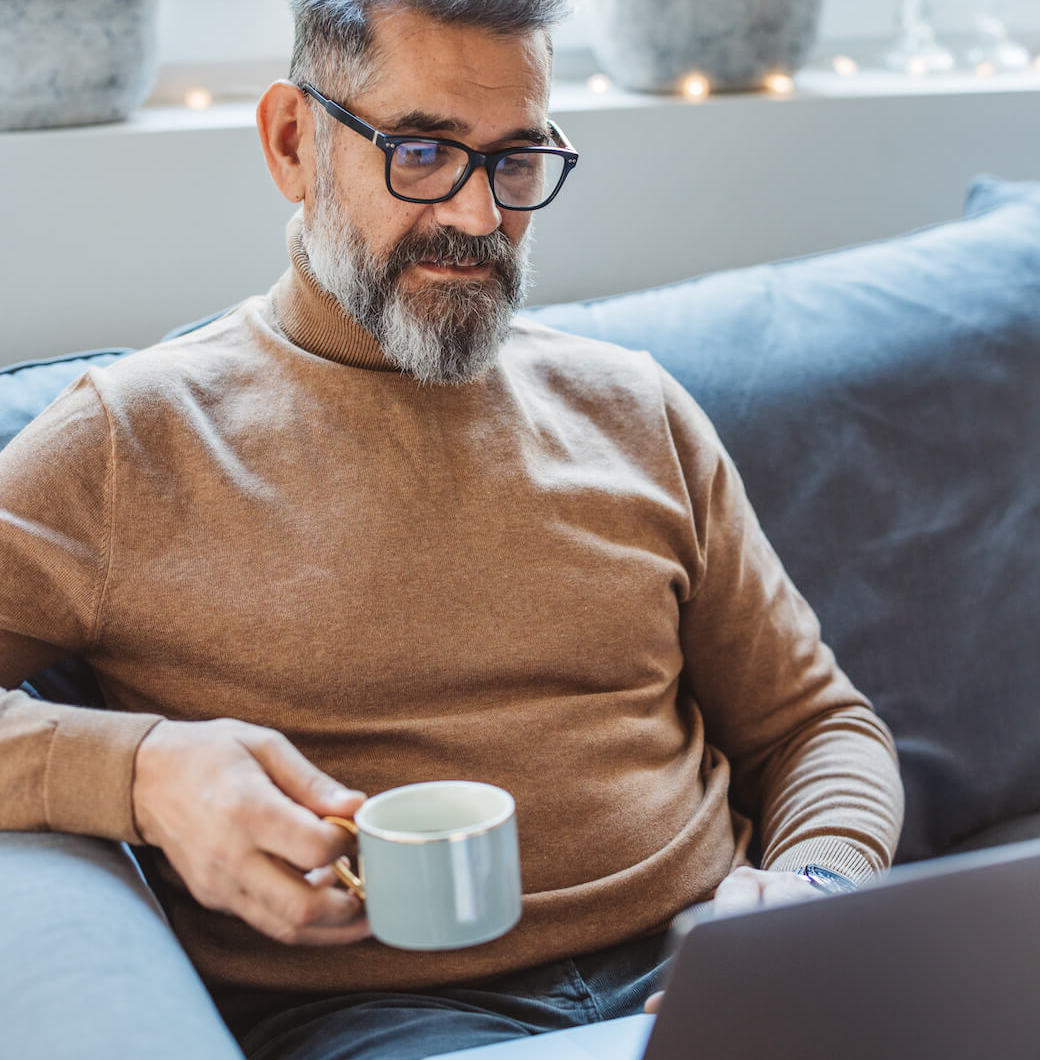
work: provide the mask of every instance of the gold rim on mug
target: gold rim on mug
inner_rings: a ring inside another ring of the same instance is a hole
[[[505,804],[498,814],[477,827],[466,826],[429,833],[425,832],[418,834],[404,830],[388,829],[367,822],[361,830],[371,837],[391,842],[420,845],[444,842],[459,842],[483,835],[499,827],[516,814],[515,801],[509,792],[494,785],[475,781],[426,781],[387,790],[372,797],[358,812],[364,812],[369,802],[380,800],[385,796],[413,789],[437,787],[449,785],[471,789],[476,788],[487,790],[505,798]],[[356,836],[358,826],[352,820],[351,831]],[[336,818],[336,824],[342,819]]]

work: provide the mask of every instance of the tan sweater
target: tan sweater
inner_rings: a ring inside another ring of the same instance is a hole
[[[134,749],[157,718],[202,719],[231,716],[281,729],[324,771],[371,794],[400,783],[463,777],[504,785],[517,799],[525,896],[522,924],[502,940],[450,954],[405,953],[372,941],[332,950],[279,945],[231,917],[201,909],[160,857],[161,897],[190,955],[209,982],[326,990],[419,986],[481,976],[598,948],[659,927],[683,906],[704,899],[745,856],[749,827],[727,800],[761,822],[765,867],[793,869],[814,860],[859,878],[888,864],[900,826],[902,798],[890,735],[820,642],[817,622],[760,532],[734,468],[696,403],[647,356],[518,321],[495,369],[468,386],[424,387],[388,366],[376,344],[310,279],[295,225],[290,226],[293,267],[266,297],[255,297],[205,329],[87,373],[0,454],[0,671],[12,685],[60,648],[92,663],[112,711],[85,711],[0,692],[0,828],[65,830],[136,841],[129,797]]]

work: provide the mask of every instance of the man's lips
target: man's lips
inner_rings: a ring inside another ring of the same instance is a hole
[[[446,263],[433,261],[416,262],[417,266],[438,275],[447,276],[476,278],[488,275],[492,270],[492,265],[487,262],[476,262]]]

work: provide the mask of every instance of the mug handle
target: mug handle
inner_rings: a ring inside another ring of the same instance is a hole
[[[332,863],[332,867],[338,878],[363,902],[366,896],[363,882],[357,874],[352,870],[349,858],[345,856],[341,856]],[[346,830],[356,838],[358,834],[358,827],[355,822],[349,819],[335,816],[324,816],[323,820]]]

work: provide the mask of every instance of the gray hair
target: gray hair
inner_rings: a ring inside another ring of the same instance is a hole
[[[413,10],[445,23],[480,28],[501,37],[520,36],[541,30],[549,40],[549,29],[570,13],[570,0],[289,0],[296,28],[289,77],[296,82],[309,81],[325,93],[339,92],[348,98],[361,92],[372,74],[372,15],[378,11],[397,9]]]

